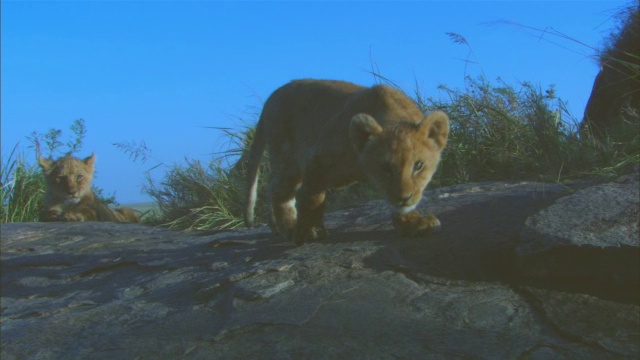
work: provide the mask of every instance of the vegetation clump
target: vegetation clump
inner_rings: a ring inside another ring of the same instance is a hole
[[[523,83],[518,86],[509,85],[500,80],[493,84],[482,77],[478,79],[467,78],[466,89],[462,91],[440,86],[444,100],[431,98],[417,99],[425,111],[440,109],[449,114],[452,125],[449,147],[445,150],[441,167],[434,180],[435,185],[447,185],[459,183],[495,180],[564,181],[594,175],[615,175],[638,160],[638,147],[624,151],[612,145],[605,149],[590,136],[579,132],[580,124],[568,110],[564,101],[556,97],[553,85],[544,90],[529,83]]]

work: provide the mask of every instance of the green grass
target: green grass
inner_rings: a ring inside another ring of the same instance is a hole
[[[241,213],[242,203],[242,187],[233,181],[228,171],[224,171],[219,163],[214,162],[204,165],[200,161],[186,159],[186,166],[176,165],[169,170],[164,179],[159,185],[150,181],[146,188],[147,193],[154,198],[161,212],[161,217],[155,220],[156,223],[168,226],[173,229],[201,230],[206,229],[229,229],[239,227],[242,223]]]
[[[562,100],[556,97],[552,86],[544,90],[529,83],[512,86],[499,80],[492,84],[484,78],[474,79],[468,78],[463,91],[440,86],[444,100],[430,98],[424,99],[417,93],[418,103],[426,112],[437,109],[447,112],[451,119],[451,130],[449,144],[444,153],[440,169],[433,180],[435,186],[478,181],[501,180],[565,181],[595,175],[614,175],[626,170],[634,163],[638,162],[639,140],[616,147],[613,143],[603,144],[587,134],[579,133],[579,122],[570,114]]]
[[[17,154],[18,145],[16,145],[0,169],[0,208],[0,223],[20,222],[31,221],[37,221],[41,202],[44,191],[44,178],[39,170],[29,165],[24,161],[24,157]]]

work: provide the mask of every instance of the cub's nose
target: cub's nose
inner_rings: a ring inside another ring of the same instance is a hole
[[[413,193],[403,196],[401,194],[400,200],[399,198],[398,205],[401,206],[406,206],[410,203],[409,202],[413,196]]]

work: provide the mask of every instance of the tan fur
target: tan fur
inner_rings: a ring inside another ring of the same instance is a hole
[[[272,176],[269,190],[272,209],[272,224],[275,232],[285,234],[297,244],[323,237],[326,233],[323,223],[324,199],[327,188],[347,185],[356,181],[369,180],[382,192],[398,218],[404,218],[414,210],[439,163],[441,151],[446,146],[449,130],[449,120],[445,114],[438,111],[425,116],[415,103],[399,90],[383,85],[367,88],[343,81],[299,80],[289,83],[276,90],[265,103],[249,154],[248,167],[249,199],[247,205],[245,221],[248,227],[252,225],[256,193],[257,172],[264,149],[268,147]],[[415,233],[428,226],[439,226],[439,221],[427,217],[422,221],[416,220],[414,213],[409,220],[397,222],[406,228],[416,227],[416,231],[399,229],[403,233]]]
[[[131,222],[138,223],[140,220],[134,209],[124,208],[113,210],[96,198],[91,188],[94,171],[95,155],[93,154],[82,161],[68,155],[55,161],[38,156],[38,162],[44,173],[46,187],[40,219],[45,222],[54,221],[98,221]]]
[[[410,237],[413,236],[421,236],[426,235],[439,228],[441,224],[438,218],[432,214],[423,216],[416,210],[410,212],[405,214],[394,214],[392,217],[392,221],[395,228],[404,236]]]

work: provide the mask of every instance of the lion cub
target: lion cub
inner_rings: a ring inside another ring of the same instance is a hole
[[[94,171],[95,154],[82,160],[67,155],[55,161],[38,155],[38,162],[45,175],[45,182],[46,188],[43,201],[43,208],[40,214],[40,221],[46,222],[51,221],[100,221],[131,222],[138,223],[140,220],[134,209],[124,208],[113,210],[96,198],[91,188]]]
[[[264,150],[268,147],[272,177],[269,188],[274,232],[284,234],[296,244],[323,237],[326,233],[323,222],[325,193],[328,188],[344,186],[356,181],[369,180],[382,192],[393,211],[394,226],[404,235],[422,234],[441,224],[434,215],[423,217],[415,210],[425,188],[436,170],[449,135],[449,119],[443,112],[437,111],[425,116],[416,104],[402,92],[389,86],[379,85],[368,88],[342,81],[295,80],[277,89],[265,103],[248,156],[248,173],[249,193],[244,221],[248,227],[252,226],[257,187],[257,173]]]

